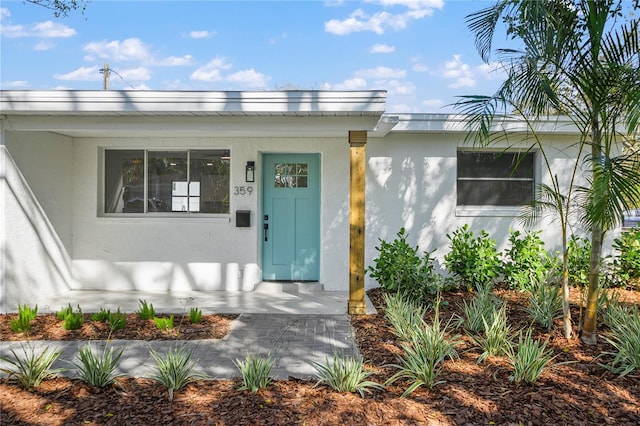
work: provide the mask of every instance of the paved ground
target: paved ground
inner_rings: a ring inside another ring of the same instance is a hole
[[[103,308],[115,311],[118,307],[123,312],[135,312],[139,307],[139,299],[152,304],[158,313],[184,313],[197,306],[204,313],[241,314],[233,323],[230,335],[221,340],[177,341],[113,341],[108,344],[125,349],[119,366],[119,373],[135,377],[151,377],[156,364],[149,354],[151,350],[166,352],[171,345],[188,345],[199,370],[212,378],[230,378],[240,376],[232,360],[244,359],[247,354],[267,354],[272,350],[276,362],[271,376],[285,380],[290,376],[301,378],[314,377],[315,370],[308,361],[323,362],[334,354],[359,355],[347,311],[348,292],[323,291],[321,285],[302,283],[261,283],[253,292],[197,292],[175,293],[84,291],[68,291],[57,296],[35,301],[39,313],[55,312],[70,303],[74,307],[79,305],[84,312],[96,312]],[[48,346],[62,351],[62,355],[54,367],[70,367],[76,356],[79,346],[87,344],[82,341],[39,341],[28,343],[39,351]],[[0,342],[0,355],[11,355],[11,349],[21,355],[23,342]],[[366,297],[367,313],[377,312]],[[104,348],[104,342],[92,342],[97,347]],[[0,368],[5,368],[7,364],[0,360]],[[73,376],[74,372],[70,371],[64,375]]]
[[[267,355],[272,350],[276,361],[272,374],[273,378],[286,379],[290,376],[305,379],[314,377],[315,370],[308,361],[324,362],[327,357],[332,357],[335,353],[347,355],[358,355],[348,314],[263,314],[243,313],[233,322],[231,332],[224,339],[170,342],[166,341],[113,341],[108,344],[116,348],[125,347],[119,366],[119,372],[125,375],[136,377],[153,377],[155,362],[150,355],[150,349],[164,354],[172,345],[187,346],[192,350],[193,359],[197,360],[196,369],[210,377],[219,379],[239,377],[239,373],[233,363],[234,359],[244,359],[247,354]],[[63,352],[54,367],[73,367],[69,364],[75,360],[78,348],[87,342],[35,341],[37,342],[1,342],[0,355],[7,356],[12,349],[19,355],[23,353],[21,345],[32,346],[37,352],[47,347],[59,349]],[[106,342],[92,342],[95,348],[103,348]],[[72,377],[75,373],[71,370],[62,374]],[[0,361],[0,368],[5,368],[7,363]]]

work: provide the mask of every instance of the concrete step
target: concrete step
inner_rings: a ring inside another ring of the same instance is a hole
[[[254,291],[259,293],[270,294],[284,293],[291,294],[321,294],[324,290],[324,285],[317,282],[264,282],[264,281],[257,284]]]

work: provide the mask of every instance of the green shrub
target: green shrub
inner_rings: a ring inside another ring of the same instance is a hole
[[[76,330],[82,327],[84,321],[84,317],[82,312],[79,306],[77,308],[77,312],[72,311],[64,317],[63,328],[67,330]]]
[[[490,283],[485,285],[479,285],[476,289],[474,296],[469,303],[464,300],[462,306],[463,316],[458,319],[458,325],[463,327],[472,332],[485,332],[485,325],[490,322],[494,311],[498,302],[492,292],[493,287]]]
[[[425,252],[421,258],[418,254],[418,248],[410,246],[406,241],[407,235],[403,227],[397,234],[397,238],[391,243],[381,239],[380,244],[376,249],[380,254],[373,260],[374,265],[368,267],[367,271],[380,285],[384,290],[402,293],[418,301],[423,302],[435,295],[440,287],[441,282],[437,274],[434,270],[433,259],[430,253]]]
[[[536,322],[548,330],[552,329],[554,319],[561,315],[562,307],[562,299],[559,286],[546,281],[534,282],[530,290],[529,304],[526,310]]]
[[[154,317],[153,319],[155,323],[157,328],[160,330],[170,330],[174,328],[174,315],[169,315],[171,316],[167,318],[165,317]]]
[[[31,321],[35,319],[37,315],[37,304],[34,309],[25,304],[23,305],[18,305],[18,318],[12,319],[10,321],[10,327],[12,331],[17,333],[22,332],[29,333],[31,329]]]
[[[483,229],[476,238],[473,232],[469,230],[469,226],[467,224],[450,234],[446,235],[450,242],[450,252],[445,255],[444,259],[447,269],[464,285],[471,291],[471,290],[479,285],[486,285],[491,284],[498,275],[500,267],[500,262],[496,247],[495,240],[490,239],[488,235]]]
[[[275,361],[271,352],[265,357],[247,355],[244,361],[237,359],[233,362],[240,372],[243,380],[243,385],[239,388],[242,390],[248,390],[254,393],[260,389],[264,389],[270,384],[272,380],[270,375],[275,362]]]
[[[1,359],[14,367],[0,370],[5,373],[10,377],[15,377],[19,383],[24,389],[29,390],[39,387],[42,381],[64,370],[65,369],[51,369],[53,363],[57,360],[61,353],[60,351],[51,350],[47,347],[41,352],[37,354],[32,346],[29,346],[29,350],[22,345],[24,356],[18,356],[12,348],[11,351],[13,357],[0,356]]]
[[[633,285],[632,282],[635,282],[635,286],[640,287],[640,228],[634,228],[631,230],[623,232],[619,238],[614,239],[613,247],[617,252],[613,262],[614,272],[623,286]]]
[[[640,313],[637,307],[633,309],[624,309],[621,313],[625,315],[618,315],[610,317],[610,326],[611,330],[609,335],[604,338],[615,348],[616,352],[607,352],[607,354],[615,356],[610,365],[603,365],[604,367],[617,374],[624,376],[635,371],[640,371]]]
[[[149,353],[156,362],[157,371],[153,378],[166,387],[168,391],[170,401],[174,400],[173,399],[174,390],[179,390],[189,383],[196,379],[204,376],[200,373],[194,371],[195,363],[191,360],[192,352],[184,346],[179,348],[176,346],[169,348],[168,352],[164,355],[153,350]]]
[[[504,259],[502,262],[502,269],[505,281],[510,288],[522,291],[528,290],[532,282],[540,281],[544,279],[551,262],[547,253],[544,247],[544,243],[540,237],[540,232],[527,232],[522,238],[520,232],[516,230],[511,230],[509,239],[510,247],[506,249]]]
[[[414,335],[424,324],[424,318],[426,311],[423,305],[414,301],[404,294],[394,293],[390,294],[388,293],[384,295],[385,308],[384,315],[387,320],[391,323],[394,334],[403,341],[411,341]]]
[[[114,348],[112,347],[107,351],[106,345],[102,354],[95,355],[90,344],[88,343],[82,348],[78,350],[77,361],[74,365],[77,369],[80,378],[84,381],[92,386],[103,388],[111,384],[119,376],[116,372],[116,368],[124,349],[124,348],[114,354]]]
[[[534,383],[549,366],[554,357],[552,351],[547,349],[547,342],[540,342],[532,338],[531,330],[528,330],[526,334],[520,332],[518,342],[514,351],[513,347],[508,356],[509,362],[513,369],[513,373],[509,376],[509,380],[517,383],[524,382],[529,384]]]
[[[569,240],[567,245],[568,251],[568,265],[569,281],[571,285],[581,287],[587,286],[588,279],[590,258],[591,244],[590,240],[573,235]]]
[[[141,319],[146,320],[153,319],[155,316],[155,311],[153,305],[154,304],[147,304],[147,300],[139,300],[140,306],[139,310],[137,311],[136,312]]]
[[[310,363],[316,369],[319,380],[315,385],[326,384],[334,390],[340,392],[348,392],[352,393],[357,392],[364,398],[364,393],[369,392],[373,389],[380,389],[384,387],[376,382],[366,380],[372,373],[364,370],[363,361],[359,357],[347,356],[341,356],[334,354],[333,360],[326,359],[324,364],[313,362]]]
[[[426,324],[416,333],[411,342],[401,342],[404,354],[401,358],[402,365],[391,365],[399,370],[387,380],[385,385],[389,385],[400,379],[407,379],[411,381],[410,386],[403,392],[403,397],[409,395],[419,387],[424,386],[431,388],[442,382],[437,380],[446,359],[457,357],[456,346],[460,343],[459,336],[447,337],[449,322],[443,328],[436,309],[432,324]]]
[[[500,307],[493,306],[489,321],[482,316],[484,331],[482,335],[471,334],[472,339],[484,350],[476,362],[482,363],[488,356],[496,356],[508,354],[512,346],[511,337],[511,327],[508,325],[506,311],[506,304],[502,303]]]
[[[189,314],[189,319],[191,324],[197,324],[201,322],[202,318],[202,311],[195,307],[191,307]]]

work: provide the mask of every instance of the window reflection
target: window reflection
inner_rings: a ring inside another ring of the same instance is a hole
[[[276,163],[274,166],[274,174],[275,180],[274,184],[276,188],[306,188],[308,184],[308,163]]]

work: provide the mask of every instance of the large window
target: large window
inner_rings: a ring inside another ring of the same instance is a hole
[[[457,151],[457,206],[522,206],[532,201],[534,196],[534,152],[495,152]]]
[[[109,150],[105,151],[105,172],[104,213],[149,213],[158,212],[203,213],[229,213],[230,174],[230,150],[172,150],[160,151],[128,150]]]

